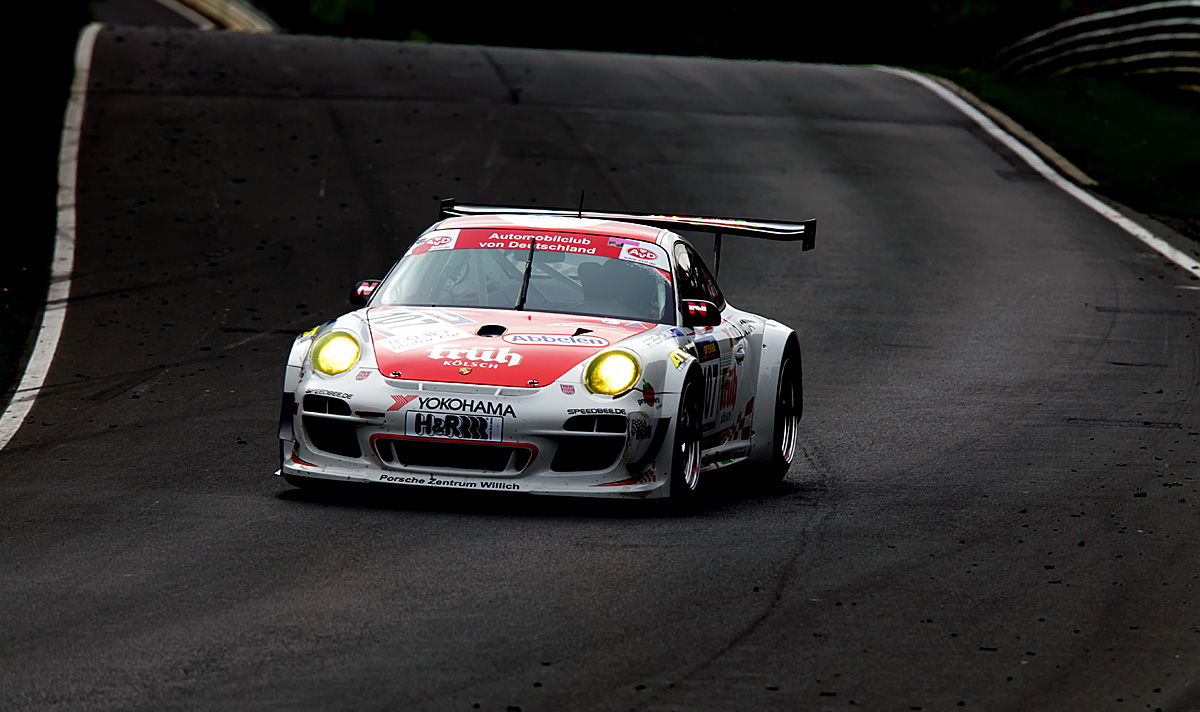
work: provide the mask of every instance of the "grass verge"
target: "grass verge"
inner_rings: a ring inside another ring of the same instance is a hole
[[[1008,115],[1097,181],[1096,191],[1147,214],[1172,217],[1194,228],[1200,225],[1200,180],[1196,171],[1200,163],[1200,96],[1171,87],[1157,87],[1114,78],[1015,75],[996,71],[920,66],[916,70],[950,79],[984,101]]]

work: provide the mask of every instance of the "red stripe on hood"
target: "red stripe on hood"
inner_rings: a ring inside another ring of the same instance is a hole
[[[369,310],[368,316],[376,358],[382,375],[402,379],[500,386],[529,387],[531,380],[542,386],[552,383],[573,367],[601,350],[655,326],[634,321],[540,312],[461,308],[377,307]],[[480,337],[477,333],[482,326],[504,327],[502,335]]]

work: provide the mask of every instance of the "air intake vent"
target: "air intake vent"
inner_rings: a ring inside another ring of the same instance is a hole
[[[358,458],[362,455],[357,436],[357,423],[305,415],[302,419],[303,427],[313,447],[319,450],[336,455],[353,458]]]
[[[484,337],[493,337],[500,336],[507,331],[507,327],[502,325],[488,324],[480,327],[477,331],[477,335]]]
[[[556,436],[558,446],[551,464],[551,470],[557,472],[601,471],[610,469],[624,452],[625,438],[601,438],[582,436]]]
[[[309,413],[315,413],[347,416],[351,415],[351,409],[348,403],[339,399],[323,396],[309,394],[304,396],[303,401],[303,409]]]
[[[534,452],[528,447],[458,443],[444,443],[386,437],[380,437],[373,443],[380,459],[389,466],[470,471],[482,473],[520,473],[529,463]]]
[[[564,430],[572,432],[587,432],[625,434],[627,430],[627,420],[625,416],[617,415],[580,415],[569,418],[564,424]]]

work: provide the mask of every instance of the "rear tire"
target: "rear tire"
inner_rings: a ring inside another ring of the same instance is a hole
[[[763,481],[770,483],[779,482],[786,476],[794,459],[795,448],[798,440],[799,423],[802,413],[802,397],[801,364],[798,350],[790,346],[785,351],[780,368],[773,425],[774,435],[772,441],[773,449],[770,462],[765,469]]]
[[[678,509],[696,502],[702,490],[701,469],[701,447],[702,389],[698,381],[691,379],[686,382],[680,396],[680,402],[674,436],[669,487],[669,497],[672,508]]]

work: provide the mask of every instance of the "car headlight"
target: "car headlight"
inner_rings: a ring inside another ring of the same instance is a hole
[[[639,361],[633,354],[623,351],[609,351],[598,356],[590,363],[585,372],[584,383],[591,392],[604,395],[617,396],[629,391],[637,383],[641,370]]]
[[[328,375],[337,375],[350,369],[358,360],[360,353],[359,343],[349,334],[337,332],[332,332],[325,335],[318,339],[314,345],[311,354],[311,359],[314,369]]]

